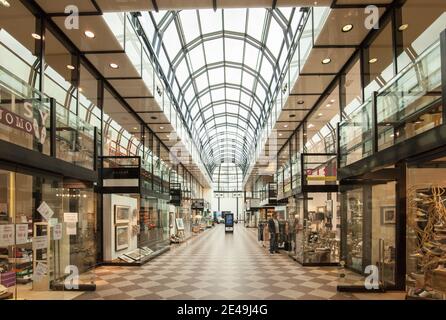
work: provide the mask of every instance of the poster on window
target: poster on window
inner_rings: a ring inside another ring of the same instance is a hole
[[[48,237],[46,236],[37,236],[33,238],[33,250],[45,249],[48,248]]]
[[[33,281],[40,281],[48,272],[48,266],[46,263],[38,262],[33,274]]]
[[[62,223],[58,223],[54,225],[53,230],[53,239],[56,240],[61,240],[62,238]]]
[[[16,243],[17,245],[21,244],[25,244],[28,243],[28,224],[17,224],[16,227]]]
[[[4,225],[0,225],[0,247],[4,247],[13,246],[15,241],[14,236],[15,238],[15,229],[13,224],[8,224]]]
[[[38,206],[37,210],[45,220],[49,221],[50,219],[54,214],[54,212],[44,200],[39,207]]]

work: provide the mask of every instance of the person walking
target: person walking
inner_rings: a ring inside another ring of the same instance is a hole
[[[277,219],[277,213],[275,212],[274,211],[271,217],[268,221],[268,230],[270,234],[270,254],[279,253],[278,248],[278,244],[279,226],[279,222]]]

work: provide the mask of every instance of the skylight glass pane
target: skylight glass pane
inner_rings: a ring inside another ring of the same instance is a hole
[[[202,91],[209,86],[208,80],[207,77],[207,73],[204,73],[199,76],[195,78],[195,84],[196,82],[198,92],[200,92]]]
[[[240,90],[229,88],[227,88],[226,91],[226,98],[230,100],[239,101]]]
[[[209,70],[209,81],[211,85],[219,84],[224,83],[224,68],[220,67],[222,68],[218,68]]]
[[[228,123],[237,124],[237,119],[236,117],[228,116],[227,119],[228,119]]]
[[[240,108],[236,105],[232,104],[227,104],[226,107],[228,112],[231,113],[238,114],[238,109]]]
[[[246,72],[243,72],[242,84],[243,86],[244,87],[250,90],[252,90],[254,82],[254,77],[250,74]]]
[[[211,102],[211,98],[210,93],[205,93],[200,99],[202,108],[204,108],[208,106]]]
[[[246,23],[246,14],[247,10],[245,9],[227,9],[225,10],[224,11],[224,24],[225,30],[237,32],[241,33],[245,33]]]
[[[248,117],[248,111],[243,108],[240,108],[239,114],[241,114],[239,115],[245,119],[249,118]]]
[[[241,100],[240,98],[241,103],[242,103],[247,106],[249,107],[250,106],[251,98],[250,96],[243,92],[241,94]]]
[[[228,61],[241,63],[243,58],[243,47],[244,43],[243,41],[226,38],[225,37],[225,41],[226,51],[225,49],[226,56],[226,60]]]
[[[212,94],[212,97],[214,101],[217,101],[225,99],[225,93],[223,88],[221,89],[213,90],[211,94]]]
[[[203,51],[203,47],[200,45],[199,45],[189,52],[190,60],[191,61],[193,70],[191,71],[193,72],[204,66],[205,64],[204,56]]]
[[[222,10],[220,9],[215,12],[211,9],[207,9],[205,10],[200,10],[199,12],[201,25],[203,34],[205,34],[215,32],[221,32],[222,30]]]
[[[187,65],[184,60],[183,62],[179,64],[177,68],[175,73],[179,83],[180,83],[181,86],[189,77],[189,74],[187,66]]]
[[[227,83],[231,83],[239,85],[241,81],[241,69],[231,68],[226,68],[226,81]]]
[[[207,64],[210,64],[223,61],[223,38],[218,38],[220,39],[216,39],[204,42],[204,46],[206,55],[206,58]]]
[[[244,64],[250,67],[251,69],[256,70],[257,70],[257,64],[260,51],[255,47],[248,43],[247,42],[245,49],[245,51]]]
[[[260,41],[261,41],[262,32],[265,19],[266,10],[264,9],[252,8],[250,10],[249,8],[248,25],[248,34],[253,37]]]
[[[190,42],[196,38],[200,35],[199,25],[198,23],[197,14],[195,10],[184,10],[179,13],[183,30],[185,36],[186,42]]]
[[[181,49],[181,45],[177,30],[175,23],[170,23],[169,27],[166,30],[163,35],[163,42],[166,48],[166,50],[170,58],[173,59]]]
[[[273,69],[272,65],[268,61],[264,59],[261,67],[260,72],[260,73],[264,80],[268,82],[271,80],[273,73]]]
[[[274,57],[278,58],[279,52],[284,39],[283,34],[283,30],[274,18],[273,20],[272,18],[271,22],[266,45],[267,45],[267,48],[271,51],[274,56]]]
[[[207,119],[211,118],[213,115],[213,110],[211,109],[206,110],[203,114],[204,114],[204,118]]]

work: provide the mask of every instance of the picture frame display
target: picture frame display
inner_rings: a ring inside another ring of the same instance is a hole
[[[182,218],[176,218],[176,222],[177,230],[182,231],[184,231],[184,222]]]
[[[381,223],[382,225],[391,224],[395,224],[396,222],[396,207],[392,206],[385,206],[380,208],[381,212]]]
[[[126,224],[122,226],[116,226],[115,229],[115,243],[116,251],[120,251],[128,248],[129,246],[129,228]]]
[[[129,206],[115,205],[114,209],[115,220],[115,224],[122,224],[129,223],[130,219],[130,208]]]

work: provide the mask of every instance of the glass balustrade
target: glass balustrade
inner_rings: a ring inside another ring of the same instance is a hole
[[[349,115],[339,126],[340,143],[339,150],[341,167],[347,166],[373,154],[373,140],[375,129],[377,134],[377,145],[378,151],[382,151],[392,146],[438,126],[442,124],[442,111],[441,72],[441,55],[439,41],[426,51],[413,63],[404,69],[384,87]],[[374,104],[376,109],[376,117],[373,115]],[[376,126],[372,121],[376,118]]]

